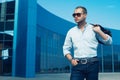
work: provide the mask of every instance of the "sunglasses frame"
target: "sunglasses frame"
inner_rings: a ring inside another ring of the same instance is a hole
[[[78,17],[82,17],[80,16],[84,13],[73,13],[72,15],[73,17],[77,16]]]

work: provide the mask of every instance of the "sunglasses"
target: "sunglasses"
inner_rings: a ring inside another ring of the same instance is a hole
[[[76,17],[81,17],[82,13],[73,13],[72,15],[73,17],[78,16]]]

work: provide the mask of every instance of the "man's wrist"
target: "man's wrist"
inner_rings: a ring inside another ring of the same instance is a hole
[[[70,61],[70,62],[74,59],[72,58],[68,60]]]

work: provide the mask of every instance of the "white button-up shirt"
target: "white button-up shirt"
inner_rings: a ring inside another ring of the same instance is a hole
[[[93,30],[92,28],[93,26],[89,24],[87,24],[86,23],[85,28],[83,32],[76,26],[70,29],[67,34],[65,40],[63,47],[63,50],[64,56],[69,53],[71,54],[71,49],[73,46],[74,52],[74,58],[80,58],[89,57],[93,57],[97,56],[97,52],[98,40],[97,41],[96,37],[99,37],[97,38],[105,44],[110,44],[112,43],[112,39],[109,35],[105,34],[109,37],[108,38],[107,40],[103,40],[99,35],[96,36],[96,34]]]

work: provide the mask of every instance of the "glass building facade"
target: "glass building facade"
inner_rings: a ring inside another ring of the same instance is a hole
[[[13,42],[13,36],[14,22],[14,16],[15,2],[13,1],[11,2],[1,2],[0,5],[0,74],[2,75],[6,75],[7,73],[7,76],[9,72],[10,74],[12,70],[11,71],[12,67],[12,56]]]
[[[36,36],[37,40],[36,38],[37,43],[36,41],[37,45],[36,43],[37,48],[36,49],[37,53],[36,53],[38,58],[36,59],[38,59],[38,63],[40,63],[36,66],[38,67],[39,66],[38,70],[36,71],[39,72],[64,72],[65,70],[66,64],[68,64],[63,56],[62,51],[62,47],[64,39],[64,36],[55,32],[49,30],[44,28],[45,27],[43,27],[39,25],[36,25],[40,27],[37,27],[37,38]]]
[[[110,46],[105,46],[100,44],[98,47],[98,56],[100,60],[100,72],[120,72],[120,45],[116,45],[114,44]]]
[[[63,29],[57,28],[62,26],[66,27],[75,25],[75,24],[64,20],[52,14],[43,8],[38,4],[36,4],[37,6],[37,12],[36,35],[36,42],[35,47],[36,45],[35,52],[35,73],[45,73],[64,72],[70,72],[70,65],[63,55],[62,48],[64,41],[66,33],[61,31],[63,31]],[[16,22],[14,18],[15,8],[16,7],[15,5],[16,1],[12,0],[14,1],[4,2],[0,2],[0,75],[10,75],[14,73],[15,73],[14,70],[11,69],[15,68],[11,65],[14,64],[13,57],[15,54],[13,54],[13,52],[14,44],[19,44],[19,41],[15,43],[13,44],[14,39],[13,41],[14,36],[13,33],[17,32],[14,28],[15,22]],[[98,47],[98,56],[100,60],[100,72],[120,72],[120,44],[118,36],[119,33],[120,35],[120,31],[118,30],[112,30],[111,28],[111,31],[113,35],[113,44],[110,46],[105,46],[101,44]],[[20,65],[18,64],[20,63],[16,63],[16,66]],[[18,61],[17,58],[19,58],[19,55],[16,59],[16,61]],[[16,51],[16,56],[18,54]],[[24,18],[23,21],[24,23]],[[43,20],[46,19],[48,20]],[[22,74],[24,73],[19,73]],[[33,0],[29,0],[31,1]]]

